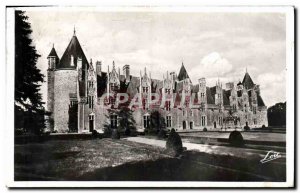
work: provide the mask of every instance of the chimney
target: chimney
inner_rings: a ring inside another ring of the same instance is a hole
[[[234,83],[233,82],[229,82],[227,83],[226,84],[226,90],[232,90],[234,86]]]
[[[102,74],[101,69],[101,65],[102,67],[101,61],[97,61],[96,64],[96,71],[97,75],[101,76],[101,72]]]
[[[129,82],[130,80],[130,66],[126,64],[126,65],[123,66],[123,75],[125,76],[126,82]]]

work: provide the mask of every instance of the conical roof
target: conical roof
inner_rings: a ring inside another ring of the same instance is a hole
[[[242,83],[246,89],[249,89],[253,88],[254,84],[254,83],[251,78],[248,72],[247,71],[243,79]]]
[[[55,57],[58,58],[58,56],[54,47],[55,46],[53,46],[47,58],[51,57]]]
[[[57,69],[64,68],[76,68],[77,66],[77,60],[79,56],[82,60],[82,63],[83,67],[87,64],[88,64],[88,62],[83,51],[79,42],[77,38],[74,34],[71,40],[62,57],[57,67]],[[73,57],[73,65],[71,65],[71,57]],[[87,65],[88,68],[89,65]]]
[[[188,74],[185,68],[183,62],[182,65],[178,75],[178,80],[181,81],[187,78],[190,79]]]

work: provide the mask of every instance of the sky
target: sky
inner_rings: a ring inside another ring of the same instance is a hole
[[[94,64],[98,61],[102,61],[102,69],[106,71],[108,65],[112,66],[112,62],[115,61],[116,67],[121,69],[125,64],[129,64],[132,75],[139,76],[139,72],[145,68],[151,71],[152,78],[161,79],[165,73],[174,71],[178,73],[183,62],[193,83],[197,85],[198,79],[205,77],[209,87],[215,86],[218,79],[222,82],[224,87],[227,82],[232,81],[236,83],[243,80],[246,69],[255,83],[260,85],[262,98],[267,106],[286,101],[286,23],[285,15],[281,13],[243,12],[150,12],[129,12],[55,11],[40,11],[32,10],[26,12],[33,31],[32,35],[33,43],[41,56],[37,65],[45,76],[48,68],[47,57],[53,44],[59,57],[61,57],[73,35],[74,25],[76,30],[76,35],[88,60],[92,59]],[[43,99],[46,103],[47,90],[46,81],[41,88]]]

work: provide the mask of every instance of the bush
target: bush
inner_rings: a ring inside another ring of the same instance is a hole
[[[157,139],[165,139],[167,136],[166,131],[163,129],[161,129],[158,133],[157,137],[159,138]]]
[[[126,128],[124,134],[126,136],[130,136],[131,132],[129,128]]]
[[[171,129],[171,131],[168,137],[166,144],[166,149],[175,156],[177,157],[178,156],[182,153],[183,149],[182,142],[181,138],[178,133],[176,133],[174,129]]]
[[[103,136],[106,137],[110,138],[112,135],[112,129],[110,127],[106,126],[105,128],[104,126],[103,132]]]
[[[120,134],[117,129],[113,129],[112,132],[111,138],[114,139],[120,139]]]
[[[250,127],[246,125],[245,127],[244,125],[244,130],[247,131],[251,130],[250,129]]]
[[[92,138],[100,138],[100,134],[95,130],[93,130],[92,133]]]
[[[262,125],[262,128],[265,129],[267,127],[264,125]]]
[[[207,132],[207,128],[206,127],[202,130],[205,132]]]
[[[241,132],[237,131],[232,131],[230,134],[229,139],[229,143],[233,146],[235,146],[240,147],[244,145],[244,140],[242,135]]]

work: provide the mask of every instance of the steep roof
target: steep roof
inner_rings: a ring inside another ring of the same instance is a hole
[[[187,78],[189,78],[190,80],[190,78],[185,68],[183,62],[182,65],[177,78],[178,78],[179,81],[181,81]]]
[[[259,95],[257,95],[257,101],[258,99],[257,103],[258,101],[258,106],[265,106],[265,104],[261,96]]]
[[[88,64],[88,62],[80,44],[75,34],[74,34],[61,59],[59,63],[56,67],[56,69],[67,68],[76,68],[77,66],[77,59],[79,56],[82,60],[82,64],[84,68],[86,64]],[[74,60],[74,63],[72,67],[71,65],[71,56],[73,56]],[[87,65],[87,69],[89,66],[89,65]]]
[[[58,56],[54,47],[55,46],[53,46],[47,58],[51,57],[55,57],[58,58]]]
[[[249,89],[253,88],[254,84],[254,83],[251,78],[248,72],[247,71],[243,79],[242,83],[246,89]]]

